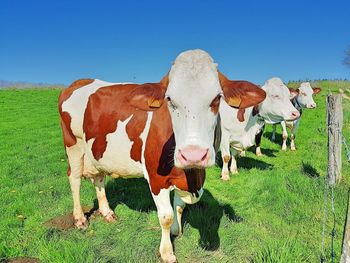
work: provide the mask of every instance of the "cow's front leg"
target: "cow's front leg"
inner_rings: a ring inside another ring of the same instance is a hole
[[[260,145],[261,145],[261,140],[264,130],[265,125],[264,124],[261,128],[261,129],[257,135],[255,136],[256,152],[256,156],[262,156]]]
[[[230,144],[229,140],[230,136],[228,133],[223,131],[222,134],[222,136],[220,146],[221,155],[223,163],[221,174],[221,179],[225,181],[229,180],[230,179],[228,167],[228,164],[231,158],[230,149]]]
[[[179,236],[182,235],[182,227],[181,220],[183,211],[186,205],[186,203],[182,201],[182,200],[175,190],[173,206],[174,206],[174,221],[171,227],[171,234],[175,236]]]
[[[173,248],[170,237],[170,229],[173,223],[174,215],[170,200],[170,189],[161,189],[160,193],[157,195],[152,194],[155,204],[156,204],[158,216],[162,231],[161,241],[159,250],[162,262],[169,263],[176,263],[176,258],[173,252]]]
[[[112,222],[116,220],[116,217],[114,211],[110,209],[107,198],[106,199],[105,184],[105,176],[103,175],[99,175],[91,179],[95,187],[96,191],[96,195],[98,200],[99,210],[100,214],[104,217],[107,222]]]
[[[296,120],[293,124],[293,126],[291,130],[291,150],[294,151],[296,150],[295,142],[295,138],[298,127],[300,122],[300,118]]]
[[[295,138],[294,134],[291,134],[291,150],[294,151],[296,150],[295,143]]]
[[[288,135],[285,121],[283,121],[281,122],[282,130],[283,130],[282,133],[282,137],[283,141],[282,146],[282,150],[285,151],[287,150],[287,143]]]

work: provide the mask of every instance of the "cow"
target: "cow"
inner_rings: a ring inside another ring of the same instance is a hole
[[[217,66],[208,53],[202,50],[190,50],[181,53],[176,59],[167,75],[158,83],[135,84],[131,83],[111,83],[95,79],[84,79],[76,81],[68,88],[62,92],[59,98],[59,113],[65,148],[68,158],[68,175],[74,203],[73,214],[76,228],[86,228],[88,223],[81,208],[79,191],[82,177],[90,178],[95,187],[100,214],[109,222],[115,220],[116,216],[109,206],[105,191],[105,176],[109,175],[115,178],[144,177],[148,183],[156,208],[162,232],[159,251],[162,262],[176,262],[169,234],[181,235],[181,216],[185,205],[197,202],[202,195],[205,176],[205,168],[214,164],[215,154],[213,145],[216,122],[221,97],[231,106],[241,110],[261,102],[265,97],[265,91],[254,87],[237,87],[221,73],[217,70]],[[173,209],[170,200],[170,193],[174,189]]]
[[[307,108],[310,109],[315,109],[317,105],[313,99],[313,95],[318,93],[322,90],[319,88],[312,88],[310,82],[302,82],[299,88],[295,89],[289,88],[292,95],[291,97],[291,101],[296,109],[300,112],[300,116],[297,120],[291,121],[281,121],[282,131],[282,137],[283,141],[282,146],[282,150],[287,151],[287,142],[288,136],[287,127],[291,129],[291,139],[290,146],[292,151],[296,150],[295,142],[295,138],[297,130],[299,126],[302,113],[303,109]],[[273,124],[273,130],[271,140],[275,142],[276,124]]]
[[[222,135],[220,147],[223,164],[221,175],[222,180],[230,180],[228,165],[231,158],[230,170],[232,174],[238,174],[236,158],[239,152],[244,152],[247,148],[256,144],[256,155],[261,155],[260,143],[265,123],[277,123],[283,120],[294,120],[299,117],[299,113],[290,101],[290,93],[288,89],[283,83],[281,79],[275,77],[266,81],[262,88],[266,93],[266,98],[261,103],[246,109],[235,109],[231,107],[222,99],[219,110],[221,121],[221,131]],[[252,83],[247,81],[235,81],[234,84],[237,88],[241,87],[250,88],[260,88]],[[232,160],[231,155],[230,148],[232,148]]]

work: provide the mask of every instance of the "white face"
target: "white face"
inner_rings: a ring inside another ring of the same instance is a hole
[[[266,93],[266,99],[263,101],[259,110],[259,114],[264,118],[265,122],[270,123],[278,123],[284,120],[293,120],[297,119],[300,115],[299,111],[294,107],[290,100],[290,92],[286,85],[285,86],[280,78],[272,78],[267,80],[262,88]]]
[[[176,144],[174,160],[175,166],[180,168],[203,167],[213,165],[215,161],[215,152],[213,146],[214,134],[217,118],[217,112],[213,111],[213,103],[219,103],[221,91],[216,65],[208,54],[201,50],[190,50],[180,54],[175,61],[169,73],[169,84],[165,95],[168,102],[168,107],[171,117]]]
[[[299,103],[302,108],[316,108],[316,104],[314,100],[313,101],[313,96],[314,92],[309,82],[304,82],[303,84],[302,82],[299,88],[299,94],[297,98],[297,102]]]

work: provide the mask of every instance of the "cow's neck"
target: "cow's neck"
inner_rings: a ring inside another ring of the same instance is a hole
[[[299,103],[297,99],[297,95],[296,97],[292,99],[292,103],[295,108],[299,111],[301,117],[302,113],[302,107]]]

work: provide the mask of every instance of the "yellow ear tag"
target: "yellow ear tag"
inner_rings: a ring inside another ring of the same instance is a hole
[[[238,97],[234,96],[236,97],[230,97],[228,101],[228,104],[233,107],[239,108],[240,105],[242,100],[240,99],[242,98]]]
[[[151,108],[160,108],[161,104],[159,100],[155,99],[156,100],[149,99],[148,102],[148,106]]]

